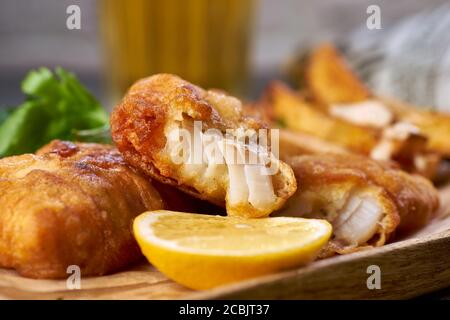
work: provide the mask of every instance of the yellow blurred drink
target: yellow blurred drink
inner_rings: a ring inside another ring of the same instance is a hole
[[[114,101],[116,101],[136,79],[163,72],[176,74],[189,81],[207,88],[219,88],[241,96],[245,92],[249,68],[249,44],[252,19],[253,0],[101,0],[99,9],[104,47],[104,54],[107,80]]]

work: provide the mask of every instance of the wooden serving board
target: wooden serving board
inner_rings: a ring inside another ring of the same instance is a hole
[[[67,290],[66,280],[34,280],[21,277],[11,270],[0,269],[0,299],[370,299],[374,298],[391,299],[410,298],[441,289],[450,287],[450,186],[440,190],[441,202],[441,209],[434,221],[421,231],[407,239],[384,246],[343,256],[339,256],[315,262],[305,267],[212,290],[194,292],[175,283],[146,263],[126,271],[106,276],[81,279],[81,289]],[[378,265],[381,271],[381,289],[368,290],[366,283],[368,276],[367,267],[371,265]]]

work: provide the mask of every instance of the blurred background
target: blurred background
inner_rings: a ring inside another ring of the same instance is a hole
[[[148,0],[111,1],[73,0],[1,0],[0,8],[0,105],[15,105],[21,102],[20,83],[29,68],[61,66],[76,73],[80,78],[108,108],[118,99],[128,85],[137,78],[157,72],[175,72],[190,80],[203,86],[223,88],[241,97],[256,98],[268,81],[276,77],[283,77],[283,66],[302,49],[325,40],[332,40],[338,43],[344,43],[355,37],[355,32],[365,27],[367,16],[366,10],[369,5],[377,4],[381,9],[382,30],[366,30],[365,38],[376,38],[376,34],[393,28],[406,19],[420,13],[440,8],[449,0],[359,0],[219,0],[164,1]],[[81,30],[69,30],[66,26],[67,6],[77,4],[81,10]]]

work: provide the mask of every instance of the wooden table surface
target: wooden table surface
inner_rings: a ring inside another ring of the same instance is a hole
[[[139,265],[129,270],[101,277],[82,278],[80,290],[68,290],[65,280],[34,280],[21,277],[13,271],[0,268],[0,298],[7,299],[401,299],[421,297],[425,299],[449,299],[450,271],[450,259],[448,253],[450,249],[450,186],[440,190],[442,206],[435,220],[417,233],[406,239],[381,247],[317,261],[308,266],[211,290],[195,292],[173,282],[147,263]],[[381,290],[369,290],[367,286],[367,267],[373,265],[379,266],[381,273]]]

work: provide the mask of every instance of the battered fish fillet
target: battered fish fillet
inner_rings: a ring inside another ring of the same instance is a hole
[[[333,226],[333,237],[322,256],[326,256],[335,253],[345,254],[369,246],[380,246],[393,236],[394,232],[398,235],[405,235],[425,225],[439,206],[438,193],[429,181],[419,175],[412,175],[388,165],[361,156],[324,154],[293,157],[286,161],[292,167],[301,187],[297,191],[288,201],[286,205],[277,215],[314,217],[327,219]]]
[[[27,154],[5,158],[0,160],[0,226],[0,266],[15,269],[23,276],[35,278],[66,278],[68,265],[76,265],[80,267],[82,276],[101,275],[113,272],[134,263],[141,258],[141,253],[131,231],[131,224],[134,217],[147,210],[163,209],[163,202],[157,191],[153,188],[149,179],[141,176],[128,167],[117,150],[110,146],[95,144],[54,141],[34,154]]]
[[[131,87],[121,103],[115,108],[111,116],[111,129],[114,142],[128,163],[161,182],[172,185],[194,196],[221,206],[225,206],[229,215],[252,217],[263,217],[280,208],[296,189],[296,181],[291,168],[275,156],[272,151],[269,136],[265,143],[255,144],[249,142],[257,138],[260,143],[259,129],[264,129],[264,125],[255,119],[243,115],[241,101],[218,91],[206,91],[173,75],[167,74],[159,74],[139,81]],[[250,158],[264,160],[250,162]]]

